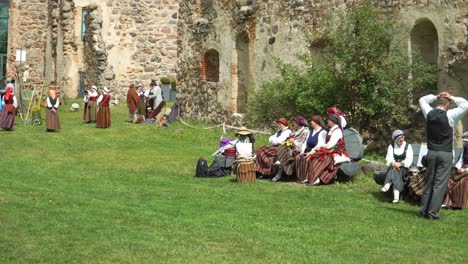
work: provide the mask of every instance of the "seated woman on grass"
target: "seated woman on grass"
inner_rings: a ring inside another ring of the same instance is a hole
[[[297,116],[292,119],[294,120],[293,124],[294,130],[289,139],[283,144],[278,148],[277,155],[277,162],[275,163],[279,168],[277,173],[271,181],[276,182],[281,179],[283,172],[289,176],[293,174],[295,157],[298,156],[305,147],[307,139],[309,135],[310,131],[308,127],[308,124],[306,119],[300,116]]]
[[[276,160],[277,152],[279,145],[287,140],[290,136],[292,132],[290,130],[288,121],[284,118],[281,118],[276,121],[278,127],[278,131],[269,138],[269,143],[273,146],[260,146],[257,150],[255,162],[256,164],[256,171],[261,177],[266,176],[270,176],[273,174],[272,167]]]
[[[394,198],[392,203],[398,203],[400,198],[400,193],[403,191],[407,181],[409,172],[409,168],[413,161],[413,151],[411,145],[405,141],[405,137],[403,131],[399,130],[395,130],[392,135],[393,142],[388,147],[386,158],[388,168],[384,185],[381,189],[382,192],[387,192],[393,184],[393,190]]]
[[[312,185],[327,184],[333,182],[336,177],[340,165],[341,164],[335,161],[336,157],[348,157],[349,161],[349,156],[345,148],[345,143],[343,137],[343,132],[341,126],[341,121],[339,115],[332,114],[327,117],[327,124],[330,129],[326,137],[326,141],[325,145],[319,146],[316,149],[316,153],[310,155],[308,159],[311,159],[309,168],[306,175],[306,179],[302,182],[307,184],[312,183]]]
[[[320,146],[326,145],[325,144],[327,134],[327,130],[322,126],[322,120],[320,116],[315,115],[310,118],[310,123],[312,130],[309,134],[306,142],[303,146],[301,153],[296,157],[295,162],[295,169],[298,182],[304,181],[309,167],[311,162],[310,156],[315,153],[317,148]]]
[[[457,208],[461,208],[465,209],[468,208],[468,132],[465,132],[462,137],[463,143],[463,148],[458,161],[455,166],[455,170],[449,180],[448,187],[448,191],[444,203],[445,207]]]

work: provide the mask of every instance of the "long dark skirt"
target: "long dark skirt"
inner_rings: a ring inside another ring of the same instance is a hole
[[[445,204],[451,207],[457,208],[461,208],[465,209],[468,208],[468,175],[465,175],[464,177],[456,181],[455,181],[453,177],[452,176],[449,180],[448,187],[448,192],[445,199],[444,204]]]
[[[0,114],[0,127],[3,129],[8,130],[12,130],[14,127],[15,115],[14,111],[13,113],[9,113],[7,109],[8,108],[7,105],[4,105],[2,110]]]
[[[47,109],[46,114],[46,129],[49,130],[55,131],[56,130],[60,130],[61,128],[58,111],[57,110],[54,114],[52,111],[52,109]]]
[[[407,181],[408,175],[408,169],[403,167],[400,168],[400,170],[396,170],[391,167],[389,167],[387,171],[387,172],[384,184],[390,183],[393,185],[393,189],[401,192],[403,191]]]
[[[263,175],[270,176],[274,174],[273,168],[271,165],[276,162],[276,159],[278,146],[260,146],[257,150],[255,162],[256,164],[256,171],[261,174]]]
[[[138,113],[141,115],[146,115],[146,102],[145,100],[140,98],[140,102],[138,106]]]
[[[99,128],[107,128],[111,127],[111,121],[110,110],[108,106],[100,106],[97,114],[97,118],[96,127]]]
[[[95,122],[96,120],[97,105],[95,101],[89,101],[87,104],[87,108],[85,121],[88,122]]]
[[[292,149],[286,146],[282,145],[282,146],[278,147],[277,154],[277,160],[280,161],[282,167],[286,175],[290,176],[294,173],[295,165],[295,157],[299,154]]]
[[[339,169],[339,165],[334,165],[334,160],[331,155],[321,155],[319,156],[313,156],[308,159],[311,159],[310,164],[307,175],[308,179],[310,183],[314,183],[319,177],[323,184],[328,184],[334,181],[335,178]]]

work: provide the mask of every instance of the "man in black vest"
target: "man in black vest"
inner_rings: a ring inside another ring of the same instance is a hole
[[[426,129],[428,153],[427,156],[427,172],[424,190],[421,199],[422,207],[420,211],[420,216],[435,220],[439,219],[439,213],[447,188],[449,176],[453,165],[453,140],[454,128],[458,122],[468,110],[468,101],[463,98],[451,96],[448,92],[442,92],[437,96],[430,94],[419,99],[420,106],[426,120]],[[449,109],[451,100],[455,103],[457,107],[453,109]],[[437,107],[433,109],[429,104],[436,102]]]

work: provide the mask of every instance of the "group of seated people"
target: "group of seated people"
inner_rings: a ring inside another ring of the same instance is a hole
[[[381,192],[387,192],[393,188],[393,198],[392,203],[399,203],[402,192],[407,191],[417,203],[424,190],[424,184],[427,168],[426,156],[422,156],[420,167],[416,170],[412,169],[413,159],[413,150],[410,144],[405,141],[405,136],[403,130],[395,130],[392,135],[392,143],[388,146],[386,158],[386,164],[388,167],[386,173],[384,185],[381,189]],[[468,208],[468,131],[462,135],[463,147],[461,153],[457,161],[454,165],[442,207],[457,208]]]
[[[312,116],[310,119],[310,128],[306,119],[300,116],[294,117],[292,127],[285,118],[279,118],[276,122],[279,130],[269,138],[270,146],[260,146],[257,150],[255,161],[257,175],[261,178],[268,177],[272,177],[273,182],[281,181],[284,175],[290,176],[295,175],[298,182],[310,185],[328,184],[334,181],[340,166],[342,162],[350,161],[349,156],[346,150],[343,135],[343,128],[347,127],[346,115],[336,108],[332,107],[328,109],[326,121],[328,129],[326,128],[320,116]]]

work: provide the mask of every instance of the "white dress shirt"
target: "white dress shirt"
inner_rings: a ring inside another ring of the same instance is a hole
[[[277,132],[271,136],[270,137],[268,142],[274,146],[278,145],[286,141],[290,136],[292,132],[288,127],[281,129],[281,131],[282,131],[280,136],[277,137]]]
[[[307,137],[308,140],[309,137],[311,132],[313,136],[321,130],[322,130],[318,136],[318,140],[316,145],[311,151],[313,154],[318,146],[323,146],[325,145],[327,132],[325,129],[320,128],[317,130],[312,130]],[[302,149],[302,153],[304,153],[307,146],[307,140],[306,141]]]
[[[322,147],[327,149],[331,149],[335,147],[337,144],[339,140],[343,138],[343,133],[341,129],[340,129],[338,125],[334,125],[327,134],[331,136],[329,141],[323,146]]]
[[[450,109],[447,111],[447,115],[449,123],[449,125],[453,128],[468,110],[468,102],[466,99],[459,97],[452,96],[451,98],[454,103],[455,103],[457,107],[456,108]],[[437,96],[432,94],[429,94],[419,99],[420,106],[424,116],[424,118],[426,118],[428,113],[434,109],[429,105],[432,103],[437,100]]]
[[[59,105],[60,105],[59,100],[59,98],[56,98],[56,102],[55,105],[52,105],[50,101],[50,97],[47,97],[46,101],[47,103],[47,107],[49,108],[53,108],[58,109]]]
[[[14,108],[17,108],[18,106],[17,99],[15,95],[11,94],[11,95],[13,98],[13,104]],[[6,96],[3,96],[2,101],[2,106],[6,105],[5,104],[5,99],[4,97]]]
[[[463,148],[458,161],[455,166],[457,169],[461,169],[462,168],[464,164],[463,164],[464,148]]]
[[[401,146],[397,144],[395,144],[395,148],[394,149],[391,143],[388,147],[386,158],[386,165],[390,167],[392,162],[395,162],[394,155],[394,154],[399,155],[403,154],[405,148],[408,143],[405,140]],[[406,153],[406,157],[402,162],[402,166],[408,168],[410,167],[413,161],[413,151],[411,146],[409,143]]]
[[[148,97],[149,99],[153,99],[154,101],[153,109],[156,109],[163,100],[162,95],[162,91],[160,87],[158,86],[154,86],[145,92],[145,97]]]

